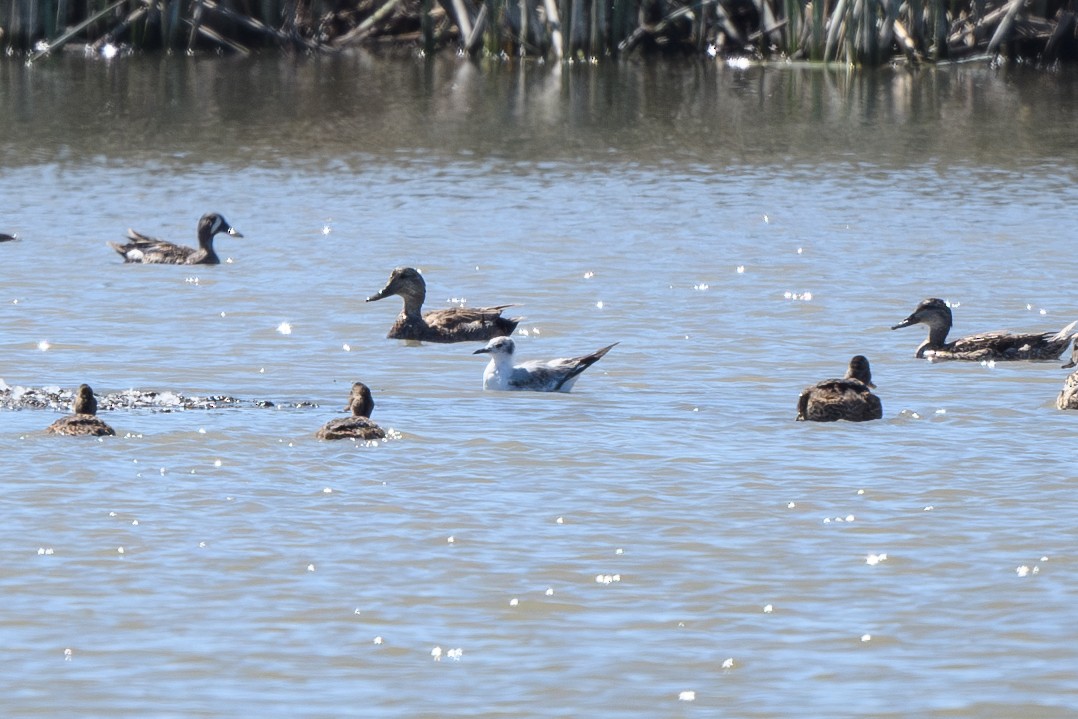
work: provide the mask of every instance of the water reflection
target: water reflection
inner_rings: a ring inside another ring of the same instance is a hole
[[[787,163],[844,157],[883,163],[932,158],[960,162],[958,146],[981,148],[976,159],[1006,165],[1013,154],[1073,160],[1075,148],[1058,114],[1075,101],[1075,78],[1017,68],[1002,70],[977,65],[861,72],[815,67],[755,67],[741,69],[703,62],[560,64],[539,63],[479,64],[455,58],[390,59],[355,53],[334,57],[298,58],[135,57],[108,62],[65,56],[29,67],[9,60],[0,65],[0,157],[7,166],[82,159],[259,164],[308,159],[382,157],[404,152],[608,161],[613,157],[651,163],[669,159],[669,153],[711,164],[769,161]],[[996,149],[1005,140],[1009,152]]]

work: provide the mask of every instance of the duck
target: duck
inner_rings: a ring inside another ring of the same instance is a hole
[[[920,323],[928,326],[929,330],[926,340],[917,348],[915,356],[933,361],[946,360],[962,360],[973,361],[1054,360],[1059,358],[1073,338],[1078,321],[1071,323],[1058,332],[1030,333],[1015,334],[1003,331],[997,331],[964,337],[950,342],[945,341],[952,324],[952,310],[944,300],[937,298],[927,298],[919,303],[913,312],[906,319],[890,328],[894,330]]]
[[[851,358],[845,376],[840,379],[830,379],[819,382],[804,389],[799,396],[796,421],[807,421],[828,422],[842,420],[858,422],[882,419],[882,405],[880,399],[870,391],[875,387],[871,379],[871,372],[869,360],[861,354]]]
[[[549,392],[569,392],[581,374],[619,343],[614,343],[584,356],[546,360],[532,360],[519,365],[513,365],[514,341],[508,337],[498,337],[490,340],[486,346],[473,352],[473,354],[490,354],[490,360],[484,371],[483,390],[515,391],[519,390]]]
[[[11,235],[4,233],[0,232],[0,242],[14,241],[18,238],[15,235]]]
[[[392,272],[384,288],[377,293],[366,298],[366,302],[373,302],[392,295],[399,295],[405,304],[401,313],[387,335],[391,339],[445,343],[472,341],[486,341],[496,337],[511,335],[522,318],[508,318],[501,316],[502,311],[515,305],[510,304],[491,307],[477,308],[455,307],[421,312],[426,293],[426,283],[420,272],[412,267],[397,267]]]
[[[74,414],[58,419],[47,428],[46,432],[52,434],[77,436],[112,436],[116,433],[109,425],[96,416],[97,408],[97,402],[91,387],[86,384],[81,384],[76,391],[73,402],[73,410]]]
[[[372,440],[385,438],[387,433],[369,418],[374,406],[374,401],[369,387],[361,382],[355,382],[352,386],[346,410],[352,412],[351,416],[329,420],[316,434],[316,438],[329,440],[346,439]]]
[[[220,259],[213,249],[213,239],[217,234],[224,233],[236,237],[244,237],[219,213],[206,213],[200,219],[197,225],[198,249],[169,242],[144,235],[129,228],[127,237],[130,241],[126,245],[108,241],[109,246],[123,257],[125,263],[196,265],[198,264],[211,265],[220,264]]]
[[[1066,378],[1063,388],[1057,398],[1056,402],[1056,406],[1058,410],[1078,409],[1078,371],[1075,371]],[[1072,355],[1070,360],[1065,364],[1061,366],[1065,369],[1072,368],[1078,365],[1078,342],[1072,349]]]

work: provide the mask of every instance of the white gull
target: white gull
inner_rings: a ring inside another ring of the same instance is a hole
[[[484,348],[477,350],[472,354],[488,353],[491,358],[484,372],[483,387],[487,390],[523,390],[552,392],[556,391],[569,392],[581,373],[600,359],[618,343],[612,344],[582,357],[545,360],[532,360],[519,365],[513,365],[514,341],[508,337],[498,337],[490,340]]]

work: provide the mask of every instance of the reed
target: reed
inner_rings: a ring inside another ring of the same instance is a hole
[[[377,43],[420,48],[429,54],[445,49],[495,57],[523,56],[580,59],[646,53],[745,55],[761,59],[787,58],[865,66],[896,62],[920,63],[972,56],[1078,58],[1074,13],[1062,12],[1064,0],[617,0],[242,0],[0,0],[0,48],[28,53],[34,61],[72,41],[99,48],[106,42],[123,44],[135,50],[228,50],[242,53],[255,46],[333,52],[349,46]]]

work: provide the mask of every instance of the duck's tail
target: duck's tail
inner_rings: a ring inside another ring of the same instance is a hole
[[[1053,336],[1052,340],[1066,343],[1071,341],[1078,332],[1075,331],[1078,326],[1078,319],[1065,327]],[[1070,361],[1063,365],[1063,368],[1070,368],[1078,365],[1078,341],[1072,346],[1072,355]],[[1066,346],[1064,343],[1064,350]]]
[[[1072,322],[1056,333],[1055,338],[1060,340],[1072,338],[1076,333],[1076,327],[1078,327],[1078,320]]]
[[[127,251],[132,248],[130,245],[126,246],[120,244],[116,242],[108,241],[106,246],[108,246],[126,259],[127,259]]]

